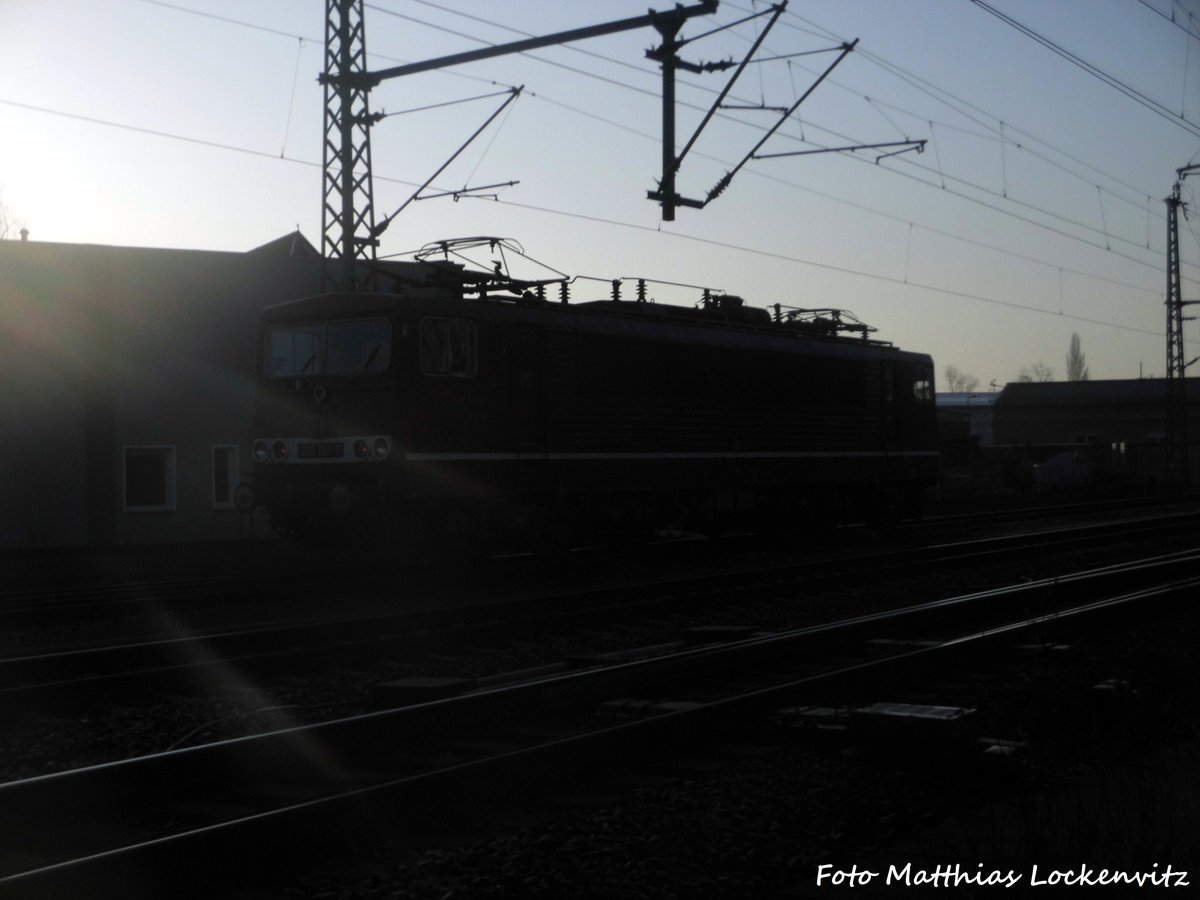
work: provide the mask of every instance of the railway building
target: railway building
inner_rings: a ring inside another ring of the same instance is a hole
[[[11,241],[0,242],[0,404],[0,549],[230,539],[249,536],[257,524],[241,518],[233,506],[233,491],[249,463],[247,432],[252,412],[257,320],[262,307],[319,291],[322,263],[317,251],[297,232],[245,253]]]

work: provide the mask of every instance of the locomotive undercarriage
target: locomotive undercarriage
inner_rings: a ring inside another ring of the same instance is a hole
[[[697,534],[713,537],[729,532],[812,533],[855,522],[882,524],[922,515],[925,483],[899,481],[866,487],[862,483],[794,485],[765,484],[704,488],[612,490],[600,487],[569,493],[531,483],[483,487],[479,481],[468,480],[472,490],[438,495],[415,489],[414,483],[395,474],[333,473],[327,468],[301,480],[293,476],[274,484],[269,477],[255,486],[257,501],[269,511],[273,528],[283,535],[308,542],[329,543],[366,542],[470,552],[558,550],[591,544],[618,545],[643,542],[665,534]]]

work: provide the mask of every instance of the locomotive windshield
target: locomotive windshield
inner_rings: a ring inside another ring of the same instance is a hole
[[[309,323],[273,326],[268,328],[264,340],[262,370],[267,377],[282,378],[321,375],[348,375],[385,372],[390,365],[391,345],[391,322],[382,318],[357,320],[338,320],[325,323]]]

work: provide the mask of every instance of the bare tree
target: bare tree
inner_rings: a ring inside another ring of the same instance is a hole
[[[1042,383],[1054,381],[1054,369],[1042,362],[1038,362],[1027,368],[1022,368],[1017,380],[1019,382],[1031,382]]]
[[[1089,379],[1089,371],[1086,365],[1085,355],[1081,349],[1081,343],[1078,333],[1072,333],[1069,350],[1066,360],[1068,381],[1084,381]]]
[[[978,387],[979,382],[978,378],[965,372],[952,365],[947,365],[944,370],[946,389],[950,392],[972,392]]]
[[[16,234],[18,230],[22,227],[23,223],[14,217],[8,205],[0,197],[0,239],[6,239],[12,234]]]

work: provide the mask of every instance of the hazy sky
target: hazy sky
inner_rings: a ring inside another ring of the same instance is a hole
[[[402,253],[447,236],[492,235],[516,238],[534,257],[572,275],[649,278],[727,289],[755,304],[846,308],[878,329],[877,337],[934,355],[940,375],[950,364],[1000,386],[1039,361],[1063,378],[1071,334],[1078,331],[1093,379],[1164,375],[1166,198],[1180,167],[1200,160],[1200,24],[1178,0],[989,0],[990,5],[1054,45],[1050,48],[970,0],[793,0],[759,54],[778,58],[749,66],[727,102],[787,108],[836,55],[788,56],[860,39],[859,45],[760,150],[771,153],[910,139],[927,139],[926,151],[882,159],[870,151],[753,160],[705,210],[681,209],[671,224],[645,196],[660,175],[660,75],[644,53],[660,40],[650,29],[385,82],[371,93],[372,110],[394,113],[524,85],[525,93],[434,184],[440,190],[518,180],[494,199],[434,199],[411,204],[384,234],[381,254]],[[324,1],[313,0],[0,0],[0,198],[34,240],[242,251],[296,229],[320,245]],[[369,65],[379,68],[668,8],[645,0],[469,2],[465,0],[372,0],[365,9]],[[372,132],[376,217],[392,213],[497,108],[494,98],[384,119]],[[778,112],[729,108],[713,119],[683,163],[677,189],[700,198],[778,121]],[[680,147],[730,76],[679,74]],[[694,41],[681,54],[693,62],[741,59],[765,18]],[[715,16],[693,20],[682,32],[688,39],[767,8],[761,1],[723,0]],[[1186,298],[1200,298],[1200,230],[1185,220],[1181,236]],[[694,303],[698,292],[657,285],[650,292],[659,302]],[[1200,330],[1186,324],[1187,358],[1198,355]],[[1196,199],[1200,172],[1183,186],[1185,201]]]

